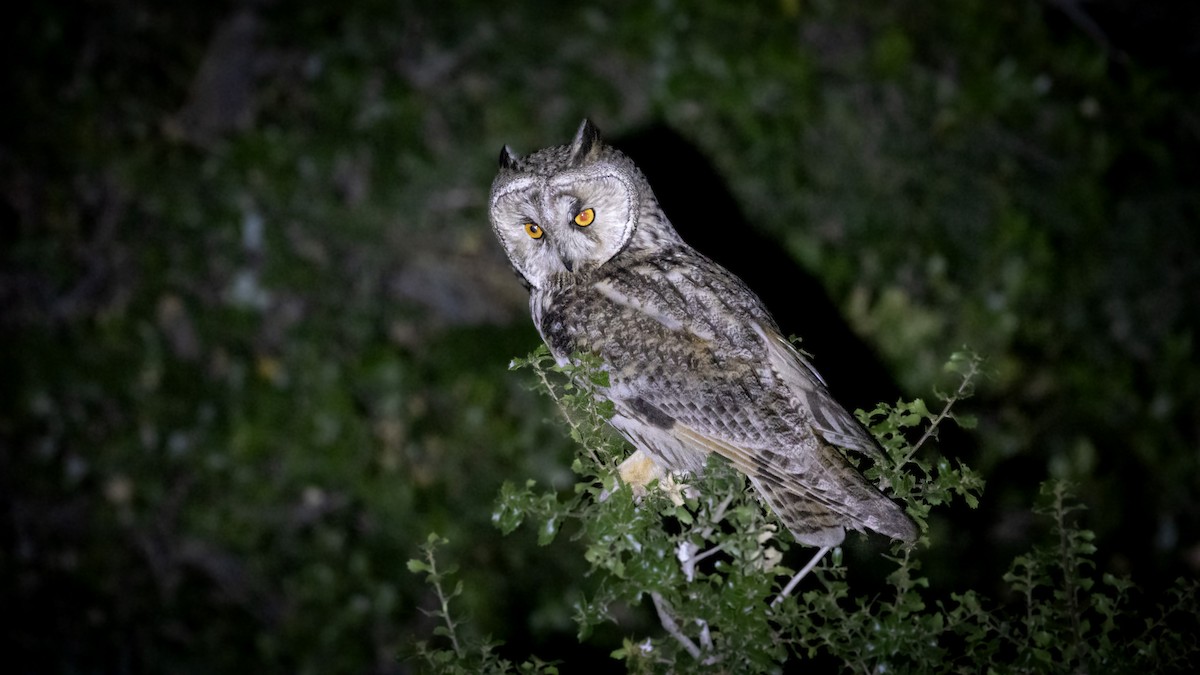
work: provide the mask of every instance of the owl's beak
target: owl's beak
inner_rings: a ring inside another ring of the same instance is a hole
[[[569,273],[573,273],[574,262],[565,256],[560,253],[560,259],[566,269]]]

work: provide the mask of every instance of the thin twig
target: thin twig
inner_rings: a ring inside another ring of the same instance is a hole
[[[696,660],[700,660],[701,652],[699,648],[686,636],[682,633],[674,619],[670,614],[669,607],[658,592],[651,592],[650,595],[655,606],[661,623],[666,631],[679,642],[690,655]]]
[[[680,559],[681,565],[686,577],[689,582],[693,580],[696,563],[718,552],[724,548],[723,542],[687,559]],[[713,511],[709,520],[712,524],[720,522],[733,499],[733,495],[728,495]],[[710,524],[701,531],[700,535],[703,540],[707,541],[712,534],[715,526]],[[686,542],[681,545],[681,549],[686,546]]]
[[[979,372],[977,363],[972,362],[969,372],[963,375],[962,380],[954,394],[946,400],[946,403],[942,410],[929,426],[917,443],[912,446],[901,464],[907,463],[922,445],[934,434],[941,422],[949,416],[953,405],[965,395],[967,389],[974,377]]]
[[[573,431],[575,431],[580,440],[580,443],[587,452],[596,466],[601,467],[605,466],[600,461],[598,457],[586,441],[588,435],[584,433],[563,406],[560,397],[546,375],[545,371],[540,364],[535,364],[534,369],[544,388],[554,401],[560,413]]]
[[[463,652],[457,640],[454,623],[450,617],[449,608],[449,597],[443,591],[437,571],[432,544],[426,551],[426,555],[430,568],[430,576],[441,607],[441,615],[447,627],[447,633],[455,653],[460,659],[464,656]]]
[[[820,548],[810,561],[794,576],[779,594],[772,602],[772,606],[777,605],[788,596],[798,583],[803,578],[810,572],[831,548],[830,546],[825,546]]]
[[[705,558],[710,556],[718,552],[724,548],[724,542],[712,547],[690,558],[689,562],[693,564],[697,563]]]
[[[696,619],[696,623],[700,626],[700,631],[699,638],[702,648],[706,651],[713,651],[713,643],[710,629],[707,622],[702,619]]]
[[[1078,658],[1080,649],[1084,643],[1080,621],[1080,612],[1076,590],[1076,566],[1072,559],[1070,543],[1066,525],[1067,511],[1064,507],[1063,498],[1063,486],[1060,482],[1055,484],[1054,503],[1054,516],[1059,536],[1059,545],[1060,563],[1062,567],[1066,598],[1071,619],[1073,643],[1072,651]]]
[[[723,519],[725,512],[733,501],[733,495],[729,495],[713,510],[709,521],[712,523],[718,523]],[[714,529],[714,525],[709,525],[700,533],[703,539],[707,540],[711,535]]]

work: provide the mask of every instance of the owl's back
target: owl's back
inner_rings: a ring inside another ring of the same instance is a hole
[[[564,359],[577,352],[597,353],[609,369],[611,385],[606,394],[616,405],[615,427],[670,471],[699,472],[712,451],[724,456],[749,477],[762,496],[801,542],[819,545],[841,542],[845,528],[875,530],[899,539],[915,539],[915,528],[901,509],[863,479],[836,448],[839,443],[867,453],[877,453],[873,440],[831,397],[810,366],[782,338],[758,298],[733,275],[683,244],[657,252],[619,256],[587,277],[568,278],[542,292],[534,291],[533,308],[539,330],[555,355]]]

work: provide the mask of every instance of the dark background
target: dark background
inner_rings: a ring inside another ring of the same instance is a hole
[[[522,291],[488,230],[484,204],[500,145],[522,152],[565,142],[585,115],[641,162],[682,236],[744,277],[810,352],[842,401],[856,408],[949,386],[940,364],[964,344],[987,357],[989,375],[967,406],[979,427],[943,437],[941,451],[980,470],[989,483],[979,510],[951,507],[934,521],[933,547],[920,554],[936,595],[974,587],[1000,603],[1010,600],[999,576],[1045,529],[1029,512],[1039,482],[1053,476],[1074,481],[1096,535],[1098,571],[1132,575],[1147,607],[1171,580],[1200,571],[1200,372],[1196,344],[1200,289],[1200,10],[1194,2],[723,2],[560,5],[396,2],[28,3],[6,21],[0,147],[0,617],[4,652],[21,672],[405,672],[402,649],[432,634],[430,589],[404,567],[431,530],[450,538],[443,555],[460,567],[466,630],[507,640],[506,654],[593,664],[619,645],[620,631],[577,645],[569,601],[585,582],[578,545],[564,539],[540,549],[526,531],[502,538],[489,521],[501,480],[569,486],[569,445],[548,407],[506,363],[536,346]]]

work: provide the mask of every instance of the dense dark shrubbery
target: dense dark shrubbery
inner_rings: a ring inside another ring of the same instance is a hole
[[[612,414],[611,404],[594,399],[591,387],[607,385],[607,374],[585,357],[581,366],[558,367],[544,347],[515,365],[534,369],[539,388],[556,400],[580,449],[572,466],[578,482],[563,495],[505,483],[492,520],[506,534],[530,520],[540,546],[550,544],[564,528],[584,543],[589,576],[598,577],[595,592],[579,596],[574,603],[581,641],[601,622],[621,623],[632,605],[651,604],[661,623],[652,636],[629,636],[612,654],[632,672],[777,672],[784,663],[825,656],[852,672],[1085,672],[1184,671],[1200,657],[1200,645],[1188,637],[1200,629],[1200,583],[1179,579],[1157,610],[1138,617],[1130,605],[1133,581],[1095,572],[1093,532],[1080,528],[1071,513],[1082,510],[1062,481],[1043,482],[1035,511],[1050,520],[1049,541],[1014,559],[1003,577],[1015,600],[1002,606],[971,589],[944,600],[931,597],[928,578],[920,572],[920,549],[928,545],[929,513],[958,497],[975,508],[984,483],[972,470],[925,445],[948,419],[964,423],[950,409],[972,392],[981,361],[971,354],[956,354],[947,365],[961,380],[936,414],[921,399],[880,406],[864,416],[889,460],[866,471],[903,501],[924,535],[915,547],[894,541],[887,559],[893,563],[884,592],[865,592],[848,581],[840,547],[834,549],[831,563],[816,567],[793,599],[782,584],[796,572],[783,562],[792,539],[776,519],[762,511],[742,476],[720,460],[710,459],[705,476],[685,486],[655,484],[639,504],[616,472],[624,450],[603,422]],[[493,643],[460,644],[448,601],[463,590],[445,593],[450,571],[436,569],[437,536],[430,536],[421,559],[410,560],[410,571],[423,572],[440,600],[433,614],[445,623],[435,631],[450,642],[451,650],[418,642],[416,656],[434,672],[498,672],[518,669],[495,654]],[[519,670],[554,669],[534,658],[522,663]],[[568,379],[553,383],[548,371],[565,372]]]
[[[987,355],[994,374],[970,403],[979,425],[954,452],[989,482],[976,510],[957,500],[930,513],[931,547],[920,552],[924,622],[981,597],[980,617],[1018,606],[1029,583],[1038,608],[1006,635],[1068,649],[1073,635],[1139,640],[1157,603],[1173,604],[1171,579],[1197,575],[1200,377],[1196,348],[1200,247],[1195,70],[1194,9],[1167,15],[1124,2],[1019,3],[944,0],[863,5],[818,0],[747,7],[725,3],[631,2],[608,8],[537,4],[365,2],[302,6],[271,0],[244,4],[26,3],[6,21],[0,180],[0,598],[6,654],[31,672],[406,671],[398,655],[425,635],[432,654],[446,646],[432,633],[439,594],[403,568],[434,530],[448,539],[435,560],[458,564],[463,593],[451,599],[460,647],[501,639],[495,659],[602,663],[625,636],[652,637],[661,650],[682,649],[643,600],[578,642],[574,603],[615,592],[588,571],[587,538],[540,546],[530,527],[501,538],[491,522],[493,499],[505,482],[570,498],[572,444],[543,420],[556,413],[503,366],[535,340],[522,293],[487,230],[483,203],[502,142],[524,151],[566,139],[585,114],[612,136],[654,123],[668,125],[710,158],[757,232],[808,270],[895,376],[906,400],[933,387],[943,356],[966,343]],[[1028,509],[1045,478],[1069,480],[1087,519],[1060,532],[1095,532],[1089,568],[1078,573],[1074,622],[1062,565],[1035,552],[1044,530]],[[849,596],[892,597],[883,557],[850,544],[847,567],[826,567],[808,582],[844,586]],[[807,290],[771,303],[776,315],[806,339],[824,328],[806,320]],[[1057,662],[1095,663],[1091,651],[1050,653]],[[851,660],[831,633],[818,657]],[[765,593],[773,577],[745,575],[748,590]],[[664,588],[663,598],[679,616],[694,611]],[[679,231],[713,226],[681,211]],[[669,507],[645,503],[639,517],[657,521]],[[750,509],[736,513],[752,529],[767,521]],[[1021,650],[1001,639],[996,664]],[[836,355],[815,354],[823,371]]]

